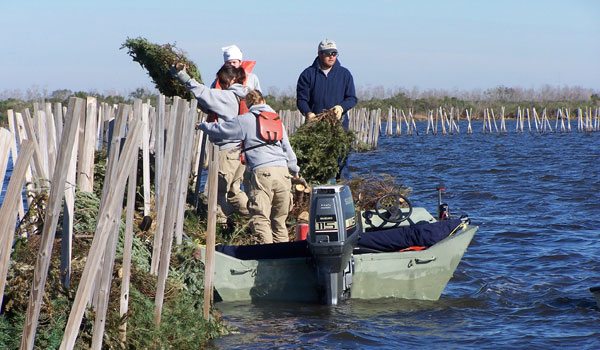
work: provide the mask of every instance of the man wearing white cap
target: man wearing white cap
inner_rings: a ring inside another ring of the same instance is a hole
[[[231,65],[237,68],[241,67],[245,70],[246,74],[246,80],[243,85],[247,86],[251,89],[261,91],[261,89],[258,77],[255,74],[251,73],[253,69],[256,64],[256,61],[243,61],[243,55],[240,49],[235,45],[228,46],[222,47],[223,54],[224,64]],[[212,87],[216,87],[217,80],[214,81]]]
[[[348,69],[342,67],[338,59],[338,50],[336,44],[332,40],[326,39],[319,43],[318,48],[318,57],[316,57],[312,65],[305,69],[299,77],[297,84],[297,106],[301,113],[311,120],[315,115],[330,109],[335,108],[336,116],[347,130],[349,123],[347,116],[347,111],[356,105],[357,99],[352,75]]]

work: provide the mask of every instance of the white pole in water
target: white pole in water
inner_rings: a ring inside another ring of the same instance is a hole
[[[493,108],[490,109],[492,117],[494,124],[494,126],[496,133],[500,133],[499,132],[497,124],[493,110]],[[491,126],[490,129],[491,131]]]
[[[486,108],[483,112],[483,122],[482,133],[485,134],[486,132],[486,121],[488,113],[487,114],[488,109]]]
[[[466,109],[465,108],[466,117],[468,122],[467,131],[468,134],[472,134],[472,127],[471,123],[472,109],[470,111]]]
[[[437,135],[437,131],[438,117],[438,111],[436,108],[435,121],[435,125],[432,125],[432,129],[433,129],[432,131],[434,135]]]

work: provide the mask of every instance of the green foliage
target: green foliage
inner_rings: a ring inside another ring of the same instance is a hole
[[[270,106],[275,110],[297,110],[296,100],[295,96],[287,96],[283,95],[278,97],[271,95],[266,95],[265,98],[266,103]]]
[[[198,349],[203,347],[209,339],[215,338],[219,335],[227,332],[218,318],[207,322],[202,316],[202,308],[189,307],[198,301],[189,295],[183,295],[165,301],[161,321],[161,326],[156,328],[153,320],[154,302],[142,294],[133,287],[130,291],[130,305],[127,322],[127,338],[126,349]],[[107,325],[107,332],[110,339],[118,339],[118,332],[117,327]]]
[[[290,136],[290,142],[296,154],[302,176],[310,183],[325,183],[331,178],[335,178],[339,171],[339,162],[343,161],[349,154],[355,137],[353,132],[348,130],[344,130],[342,124],[336,121],[332,122],[326,118],[319,121],[307,123],[298,128],[296,132]]]
[[[138,88],[134,91],[129,94],[130,99],[140,99],[145,100],[149,99],[152,100],[156,100],[157,96],[157,95],[145,89],[140,87],[141,88]]]
[[[8,125],[8,117],[7,110],[11,109],[16,112],[20,112],[26,108],[32,108],[34,104],[30,101],[23,101],[18,99],[10,98],[6,100],[0,101],[0,127]]]
[[[169,44],[160,45],[152,43],[141,37],[133,39],[129,38],[121,45],[121,49],[127,48],[129,55],[145,69],[155,84],[157,89],[163,94],[167,96],[179,96],[188,100],[192,98],[192,95],[187,88],[171,75],[169,66],[179,63],[185,64],[188,74],[198,82],[202,82],[200,74],[196,65],[187,58],[184,52],[173,45]]]
[[[93,235],[97,225],[100,200],[93,192],[86,192],[76,191],[75,196],[73,231],[85,235]]]

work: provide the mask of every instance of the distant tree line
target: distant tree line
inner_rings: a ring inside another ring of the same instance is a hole
[[[491,89],[466,91],[435,89],[421,90],[417,88],[395,88],[387,89],[381,86],[375,87],[357,88],[357,94],[359,101],[356,108],[376,109],[399,108],[406,110],[411,108],[414,114],[425,114],[440,107],[448,108],[455,107],[463,114],[466,109],[472,109],[475,118],[481,118],[486,107],[498,111],[504,105],[507,118],[516,117],[517,107],[534,108],[540,111],[546,107],[551,112],[563,107],[571,109],[600,106],[600,93],[591,89],[576,87],[555,87],[546,85],[538,89],[529,89],[500,86]],[[12,109],[19,112],[27,108],[32,109],[34,102],[59,102],[66,104],[71,96],[81,97],[94,96],[101,102],[112,104],[130,103],[135,99],[150,99],[154,105],[158,92],[144,88],[138,88],[134,91],[123,94],[113,91],[102,94],[95,91],[84,92],[61,89],[50,92],[42,91],[34,87],[24,92],[17,90],[4,91],[0,93],[0,127],[7,124],[7,110]],[[270,88],[265,96],[267,103],[277,110],[297,110],[295,92],[291,87],[283,92],[276,88]]]

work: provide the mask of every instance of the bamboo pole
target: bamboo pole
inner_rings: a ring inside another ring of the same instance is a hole
[[[100,261],[107,246],[108,236],[109,231],[115,221],[119,220],[125,184],[130,172],[130,166],[133,161],[137,159],[139,140],[141,132],[140,122],[134,120],[124,145],[122,155],[119,159],[115,178],[111,190],[112,194],[98,216],[99,220],[82,275],[65,330],[60,348],[62,350],[73,349],[85,309],[88,300],[91,294],[91,290],[93,286],[93,281],[100,268]]]
[[[17,203],[22,202],[21,191],[23,187],[24,175],[27,170],[34,151],[33,142],[26,139],[21,146],[21,151],[20,156],[13,170],[13,176],[11,176],[0,211],[0,305],[2,305],[3,298],[6,280],[9,264],[15,228],[15,223],[17,207]]]
[[[34,345],[35,334],[37,328],[42,298],[44,291],[52,251],[52,247],[61,209],[62,199],[64,192],[66,175],[72,152],[75,135],[77,131],[79,114],[82,113],[84,107],[83,100],[76,98],[69,99],[69,111],[67,117],[67,122],[61,140],[57,159],[56,168],[52,178],[52,185],[50,189],[49,199],[46,212],[39,251],[37,256],[32,285],[25,320],[21,345],[21,349],[32,349]]]

